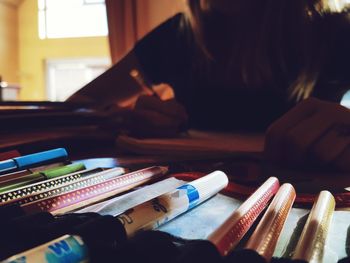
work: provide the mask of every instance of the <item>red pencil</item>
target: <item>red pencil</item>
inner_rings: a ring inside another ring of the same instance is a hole
[[[115,195],[121,193],[148,182],[159,178],[166,174],[168,170],[168,167],[152,166],[154,167],[147,168],[123,175],[119,176],[116,178],[94,185],[74,190],[70,192],[27,204],[23,205],[22,207],[25,212],[30,213],[46,211],[56,214],[67,212],[102,200]]]
[[[274,177],[271,177],[253,193],[238,209],[234,211],[224,223],[207,238],[217,247],[217,248],[222,255],[225,256],[236,246],[246,233],[259,215],[264,209],[267,205],[269,201],[277,191],[279,187],[279,183],[278,179]]]

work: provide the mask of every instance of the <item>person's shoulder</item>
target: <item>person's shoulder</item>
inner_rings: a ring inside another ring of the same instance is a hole
[[[168,19],[156,27],[143,37],[137,44],[141,44],[140,43],[154,40],[158,41],[159,40],[164,41],[168,39],[172,39],[179,36],[179,32],[180,33],[187,29],[186,17],[183,13],[179,13]]]
[[[161,24],[155,28],[145,36],[137,42],[134,48],[135,53],[140,60],[148,60],[148,58],[152,59],[155,56],[163,57],[165,55],[168,57],[174,54],[183,53],[186,49],[187,51],[190,41],[188,41],[190,34],[191,30],[189,25],[187,21],[186,15],[182,13],[178,13]]]
[[[164,22],[158,26],[135,44],[134,51],[136,56],[144,72],[152,83],[169,82],[170,77],[173,77],[173,72],[178,72],[178,65],[183,65],[187,64],[190,51],[193,44],[190,40],[191,32],[191,28],[189,25],[185,14],[179,13]]]

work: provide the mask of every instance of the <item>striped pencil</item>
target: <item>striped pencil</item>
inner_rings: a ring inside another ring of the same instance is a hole
[[[23,170],[15,172],[4,174],[0,176],[0,183],[3,183],[23,177],[35,173],[46,170],[54,168],[56,168],[68,165],[70,163],[64,162],[56,162],[56,163],[30,168]]]
[[[4,182],[0,183],[0,193],[6,192],[15,189],[28,185],[39,182],[59,177],[86,169],[84,164],[79,163],[77,164],[72,164],[60,167],[57,167],[46,170],[39,172],[38,172],[18,178]]]
[[[293,259],[296,259],[314,263],[319,262],[323,262],[323,258],[325,245],[325,242],[332,217],[335,207],[335,202],[334,198],[330,192],[326,191],[322,191],[319,195],[311,210],[304,228],[295,250],[293,257]]]
[[[53,196],[39,201],[35,201],[21,206],[26,213],[32,213],[44,211],[50,212],[53,214],[65,213],[105,199],[107,198],[126,191],[143,184],[157,179],[163,176],[167,173],[168,169],[167,167],[154,166],[152,167],[140,170],[119,176],[113,179],[86,187],[77,189],[73,189],[70,192]]]
[[[86,187],[109,180],[117,176],[121,175],[125,173],[125,168],[116,168],[104,171],[100,168],[88,170],[83,173],[74,174],[69,177],[59,179],[59,178],[46,181],[42,183],[35,184],[8,192],[2,195],[0,193],[0,198],[3,197],[5,201],[3,205],[8,203],[22,205],[32,202],[41,200],[57,195],[69,192],[77,189]]]
[[[267,205],[269,201],[277,191],[279,187],[279,183],[278,179],[274,177],[270,177],[267,181],[256,190],[240,207],[232,213],[226,221],[207,238],[216,246],[220,253],[224,256],[228,254],[239,242],[252,225],[261,212],[262,212]]]
[[[285,222],[291,209],[296,196],[295,190],[291,184],[283,184],[280,188],[264,215],[257,227],[248,241],[246,248],[254,250],[267,260],[268,263],[272,257],[276,244]]]

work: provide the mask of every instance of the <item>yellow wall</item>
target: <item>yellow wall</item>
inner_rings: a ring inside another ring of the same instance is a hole
[[[0,56],[1,60],[0,65],[0,74],[3,78],[3,80],[13,83],[18,83],[18,65],[19,61],[18,54],[18,26],[17,11],[16,7],[11,5],[0,2]]]
[[[39,39],[38,34],[37,0],[24,0],[19,9],[19,44],[20,84],[22,87],[20,99],[25,100],[46,100],[45,77],[45,60],[53,58],[66,58],[89,57],[109,57],[109,49],[107,37],[79,38],[55,39],[47,39],[43,40]]]

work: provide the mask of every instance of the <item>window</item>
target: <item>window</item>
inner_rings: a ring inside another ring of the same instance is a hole
[[[68,38],[83,37],[106,36],[108,32],[106,11],[105,0],[38,0],[39,20],[39,35],[40,39],[53,38]]]
[[[89,82],[94,79],[108,69],[111,63],[109,58],[76,58],[54,59],[50,59],[46,61],[46,81],[47,91],[48,97],[50,101],[64,101],[71,95],[82,87]]]
[[[349,8],[350,0],[329,0],[329,4],[332,10],[336,11],[340,11],[344,9],[345,8]]]

